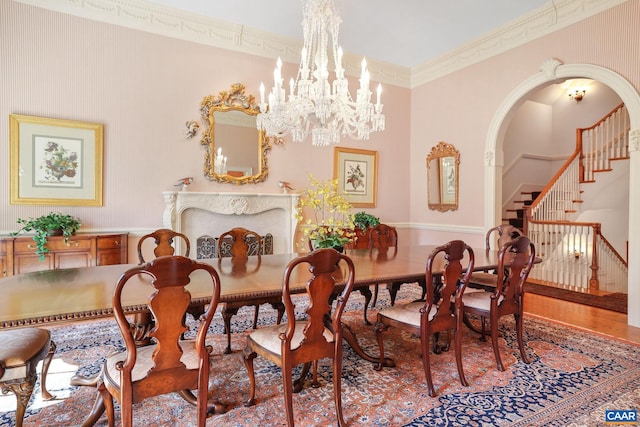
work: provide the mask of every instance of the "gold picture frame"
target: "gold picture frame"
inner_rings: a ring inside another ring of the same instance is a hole
[[[103,124],[12,114],[9,117],[10,173],[10,204],[65,206],[102,206],[103,202],[102,180],[103,174]]]
[[[334,147],[334,179],[339,179],[339,192],[351,203],[353,207],[376,207],[377,177],[377,151]]]

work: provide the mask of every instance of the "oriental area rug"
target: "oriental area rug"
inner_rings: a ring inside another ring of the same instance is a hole
[[[396,361],[396,367],[375,371],[371,363],[360,358],[345,344],[343,376],[343,404],[345,420],[349,426],[593,426],[605,424],[605,410],[640,409],[640,346],[527,315],[525,319],[525,340],[532,363],[527,365],[520,360],[512,320],[505,318],[500,321],[502,338],[500,344],[505,372],[497,370],[490,341],[480,341],[477,335],[465,327],[463,331],[463,363],[469,387],[464,387],[459,382],[453,349],[431,357],[433,378],[437,396],[429,397],[424,376],[418,337],[392,329],[385,333],[385,352]],[[98,374],[104,356],[123,347],[121,339],[113,318],[49,327],[58,346],[47,380],[48,389],[57,396],[54,401],[43,402],[40,396],[39,381],[27,411],[24,426],[79,426],[91,409],[96,393],[94,388],[69,386],[69,378],[76,373],[90,376]],[[253,307],[246,307],[232,318],[232,354],[223,354],[226,343],[221,316],[217,312],[208,342],[214,346],[210,384],[213,395],[231,408],[227,413],[210,416],[207,426],[285,426],[281,369],[259,357],[255,360],[257,405],[250,407],[242,406],[248,395],[249,383],[242,356],[246,336],[252,325]],[[322,360],[319,367],[321,388],[310,388],[310,378],[301,393],[294,395],[293,408],[297,426],[337,426],[333,399],[332,372],[329,360]],[[134,406],[134,426],[196,426],[195,409],[174,394],[149,399]],[[362,314],[364,300],[358,292],[353,292],[343,320],[352,327],[364,349],[372,355],[378,352],[373,327],[364,324]],[[0,398],[0,427],[14,426],[15,399],[12,394]],[[405,284],[398,294],[398,304],[420,296],[420,288]],[[260,326],[275,322],[275,310],[265,305],[260,308]],[[382,288],[377,306],[369,311],[369,319],[373,322],[377,310],[388,304],[388,295]],[[106,426],[108,421],[104,415],[95,425]],[[116,424],[120,422],[119,409],[116,405]],[[300,299],[298,307],[305,305]]]

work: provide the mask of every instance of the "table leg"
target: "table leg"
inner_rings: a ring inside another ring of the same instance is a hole
[[[356,354],[365,360],[369,361],[373,363],[379,363],[379,357],[375,357],[370,355],[366,353],[359,343],[355,334],[351,328],[347,325],[343,323],[343,337],[346,342],[352,347]],[[387,357],[385,357],[383,365],[385,367],[395,367],[395,363],[394,360]]]

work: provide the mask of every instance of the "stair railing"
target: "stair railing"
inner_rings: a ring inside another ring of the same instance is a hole
[[[601,224],[589,222],[574,222],[538,221],[532,220],[527,231],[528,236],[535,246],[537,255],[544,261],[531,270],[530,278],[563,285],[579,291],[596,290],[611,292],[627,292],[627,276],[628,266],[626,262],[601,233]]]
[[[598,289],[613,292],[627,293],[628,289],[628,263],[620,255],[610,243],[602,234],[598,233],[596,246],[597,250],[599,264],[598,277]]]
[[[577,146],[581,147],[582,151],[580,165],[580,182],[595,182],[595,172],[611,170],[610,162],[613,160],[629,158],[629,143],[628,136],[630,128],[629,115],[623,102],[591,127],[576,129]]]
[[[594,125],[588,128],[576,129],[576,149],[532,204],[524,207],[524,221],[523,230],[536,246],[538,252],[543,259],[543,263],[532,270],[530,277],[541,280],[583,289],[596,289],[620,292],[627,292],[627,263],[602,235],[600,223],[583,223],[569,222],[569,214],[575,212],[574,204],[581,201],[580,183],[594,181],[595,172],[609,170],[611,160],[629,158],[628,134],[630,127],[626,106],[620,104]]]

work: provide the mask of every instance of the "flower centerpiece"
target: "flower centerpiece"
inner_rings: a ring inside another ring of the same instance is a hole
[[[305,224],[303,231],[304,238],[311,243],[314,249],[323,248],[331,248],[340,249],[353,238],[354,219],[351,213],[352,206],[338,190],[339,179],[320,181],[309,174],[308,178],[309,186],[301,192],[296,214],[296,218],[300,224]],[[307,246],[306,242],[302,245]]]

